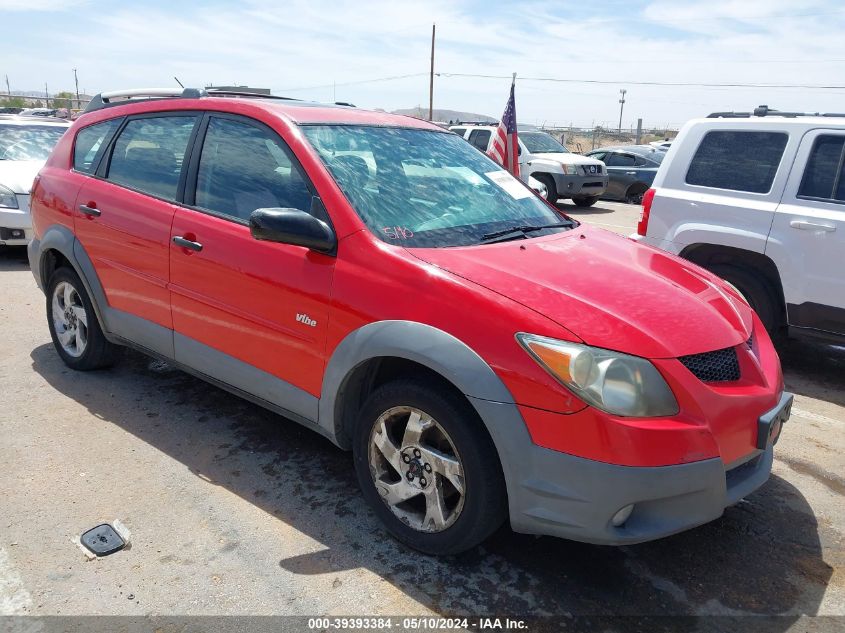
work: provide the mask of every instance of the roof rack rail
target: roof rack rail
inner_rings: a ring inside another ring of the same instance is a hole
[[[118,105],[129,100],[149,100],[165,98],[199,98],[205,95],[204,91],[192,88],[179,89],[163,88],[149,88],[145,89],[135,89],[105,92],[95,95],[84,109],[85,113],[102,109],[109,106]]]
[[[265,99],[270,99],[294,101],[301,101],[298,99],[289,97],[266,94],[232,90],[210,88],[204,91],[205,96],[234,97],[239,97]]]
[[[498,121],[462,121],[458,120],[451,125],[467,125],[488,126],[494,126],[498,125]]]
[[[844,113],[815,113],[787,112],[771,109],[766,105],[760,105],[751,112],[715,112],[710,114],[707,118],[747,118],[756,117],[777,116],[790,118],[803,117],[845,117]]]

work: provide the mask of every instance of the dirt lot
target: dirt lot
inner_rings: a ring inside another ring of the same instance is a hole
[[[845,447],[845,349],[793,342],[782,349],[787,385],[797,395],[792,417],[777,448],[773,476],[767,485],[711,524],[658,542],[619,549],[514,534],[504,527],[485,546],[452,561],[419,556],[387,537],[359,497],[350,456],[312,433],[167,366],[131,352],[112,370],[83,374],[65,369],[52,347],[44,316],[44,302],[20,250],[0,253],[0,322],[5,333],[0,356],[0,465],[0,614],[194,615],[203,614],[385,615],[463,614],[477,616],[779,615],[766,622],[765,631],[841,630],[845,623],[845,580],[843,451]],[[86,529],[117,518],[132,532],[131,549],[89,562],[73,540]],[[577,218],[626,234],[633,230],[638,208],[602,203],[587,211],[564,205]],[[707,619],[689,622],[688,630],[710,626]],[[798,619],[802,614],[844,617]]]

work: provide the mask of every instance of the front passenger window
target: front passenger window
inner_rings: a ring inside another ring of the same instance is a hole
[[[286,147],[276,134],[261,127],[228,119],[212,117],[209,122],[200,159],[197,181],[195,205],[204,209],[247,221],[254,210],[261,208],[290,208],[309,211],[312,195],[301,172],[291,159]]]

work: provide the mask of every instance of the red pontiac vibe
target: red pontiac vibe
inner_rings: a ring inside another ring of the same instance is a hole
[[[364,498],[396,538],[426,553],[452,554],[474,547],[508,519],[513,530],[603,544],[628,544],[663,537],[710,521],[767,480],[781,426],[788,417],[793,396],[785,392],[778,357],[758,317],[729,285],[688,261],[571,220],[462,139],[425,121],[347,107],[188,89],[183,93],[136,91],[98,95],[60,141],[34,185],[32,203],[35,237],[28,248],[32,271],[46,295],[47,321],[57,352],[69,367],[85,371],[110,365],[121,345],[134,347],[307,426],[351,451]]]

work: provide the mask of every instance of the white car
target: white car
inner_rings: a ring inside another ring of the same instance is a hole
[[[727,279],[758,313],[770,332],[845,341],[845,119],[845,115],[810,115],[776,112],[762,105],[752,113],[719,113],[687,123],[672,145],[645,197],[636,239],[681,256]]]
[[[520,174],[523,180],[530,183],[529,177],[535,179],[544,185],[547,191],[546,198],[554,203],[563,198],[572,200],[577,206],[588,207],[596,203],[607,187],[608,178],[605,166],[601,161],[573,153],[547,133],[539,131],[518,132]],[[494,125],[463,124],[450,126],[450,130],[460,135],[481,151],[488,152],[498,126]]]
[[[14,246],[27,244],[32,236],[32,225],[29,211],[30,193],[34,180],[53,148],[71,123],[65,121],[44,119],[35,117],[9,116],[2,115],[0,119],[0,245]]]

